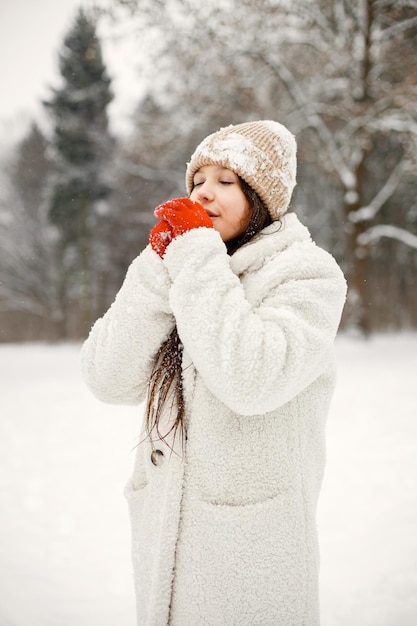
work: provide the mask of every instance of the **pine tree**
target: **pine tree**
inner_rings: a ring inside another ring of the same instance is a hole
[[[46,103],[54,122],[54,131],[52,143],[56,153],[59,174],[56,179],[51,199],[49,217],[57,229],[59,238],[61,255],[61,298],[70,317],[79,315],[80,335],[84,334],[99,308],[97,290],[97,244],[104,235],[103,231],[106,227],[106,204],[112,191],[109,181],[109,164],[114,144],[108,126],[107,107],[113,97],[96,30],[96,22],[81,9],[66,37],[59,58],[59,66],[62,79],[62,87],[53,90],[53,97]]]

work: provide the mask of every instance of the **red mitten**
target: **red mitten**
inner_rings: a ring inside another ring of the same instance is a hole
[[[162,259],[167,247],[173,238],[172,231],[171,227],[167,221],[163,220],[155,225],[152,229],[149,236],[149,241],[152,248]]]
[[[193,201],[188,198],[177,198],[166,202],[155,209],[155,215],[160,219],[167,222],[171,226],[172,239],[188,231],[199,227],[213,228],[212,221],[202,206],[198,203]]]

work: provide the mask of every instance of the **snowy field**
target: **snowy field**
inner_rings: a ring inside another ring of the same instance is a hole
[[[141,414],[137,408],[107,406],[96,401],[84,387],[79,374],[79,345],[49,345],[0,345],[0,626],[135,626],[127,510],[122,492],[131,468]],[[338,338],[339,382],[328,424],[328,464],[318,515],[322,557],[322,626],[415,626],[417,622],[417,333],[375,337],[368,341],[342,336]]]

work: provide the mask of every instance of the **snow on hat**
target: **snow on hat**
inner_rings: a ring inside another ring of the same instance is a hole
[[[205,138],[197,147],[187,165],[186,176],[186,184],[188,193],[192,192],[194,175],[202,167],[208,165],[219,165],[232,170],[249,184],[265,204],[273,220],[279,219],[287,210],[296,181],[296,152],[297,148],[295,138],[286,127],[276,121],[263,120],[227,126]]]

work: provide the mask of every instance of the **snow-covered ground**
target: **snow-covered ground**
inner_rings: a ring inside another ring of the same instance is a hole
[[[135,626],[127,511],[122,492],[131,468],[140,420],[139,408],[107,406],[96,401],[85,388],[79,375],[79,345],[55,345],[0,345],[0,626]],[[322,626],[415,626],[417,622],[417,333],[375,337],[367,341],[340,336],[337,341],[339,380],[328,424],[328,463],[318,515],[322,557]]]

